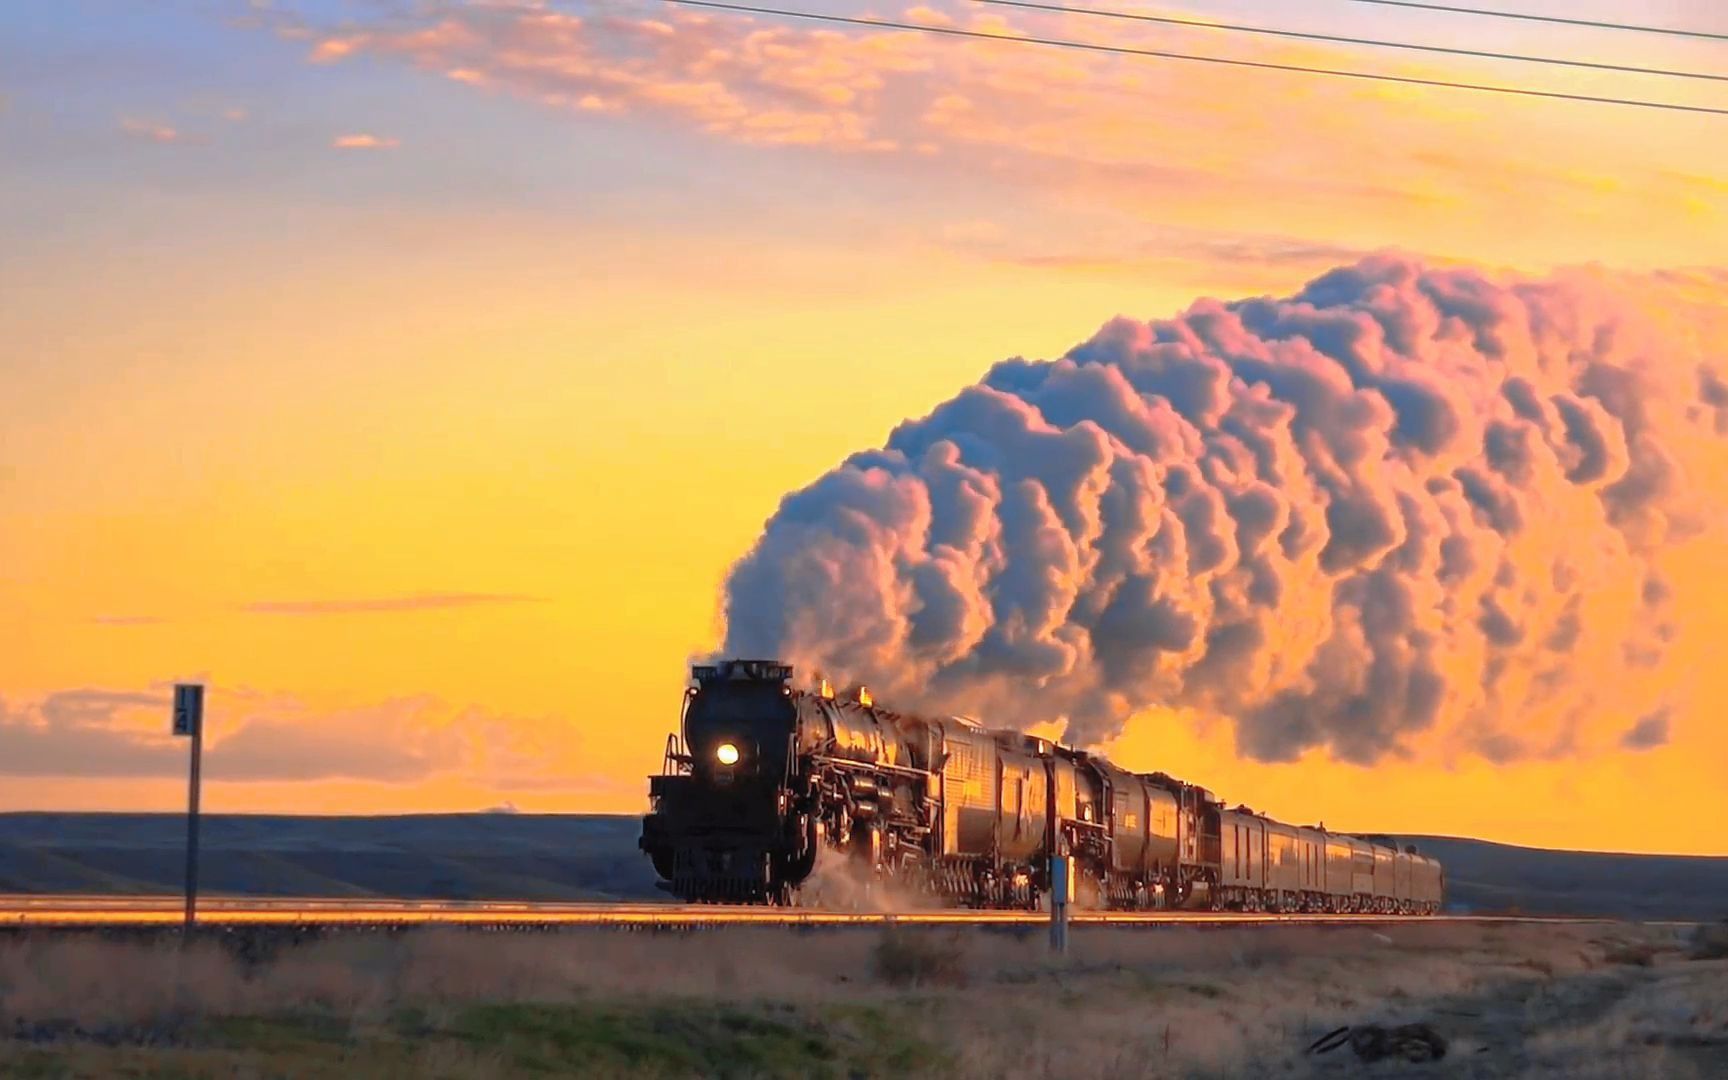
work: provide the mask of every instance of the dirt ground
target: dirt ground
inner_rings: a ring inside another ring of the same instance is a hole
[[[804,931],[731,928],[676,934],[595,930],[542,935],[441,932],[325,939],[246,961],[215,941],[184,949],[73,938],[0,939],[0,1076],[387,1077],[770,1077],[1501,1077],[1728,1078],[1728,929],[1608,923],[1541,924],[1420,923],[1379,928],[1075,929],[1067,957],[1048,956],[1042,935],[979,931]],[[1347,1040],[1353,1032],[1365,1051],[1390,1040],[1392,1055],[1366,1062]],[[1314,1041],[1348,1026],[1330,1053],[1310,1053]],[[1415,1023],[1426,1027],[1389,1040],[1379,1033]]]

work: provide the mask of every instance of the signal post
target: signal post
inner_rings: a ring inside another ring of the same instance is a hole
[[[172,732],[176,737],[190,737],[189,785],[185,871],[185,899],[184,930],[189,934],[195,925],[198,876],[202,738],[204,686],[200,684],[176,684],[174,695]]]
[[[1071,856],[1053,855],[1050,862],[1050,949],[1057,954],[1065,954],[1067,949],[1067,937],[1070,908],[1075,892],[1073,874],[1073,860]]]

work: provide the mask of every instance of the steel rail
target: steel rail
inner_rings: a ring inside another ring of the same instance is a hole
[[[336,900],[317,898],[248,900],[213,898],[200,903],[199,922],[204,927],[302,926],[307,927],[397,927],[420,926],[488,927],[675,927],[737,925],[778,927],[907,926],[955,926],[1040,927],[1048,924],[1048,913],[1033,911],[954,909],[877,912],[839,911],[797,908],[654,904],[562,904],[554,903]],[[1517,916],[1267,913],[1075,911],[1069,921],[1077,926],[1336,926],[1431,923],[1527,923],[1608,921]],[[172,926],[183,916],[175,896],[155,898],[0,898],[0,929],[49,929]]]

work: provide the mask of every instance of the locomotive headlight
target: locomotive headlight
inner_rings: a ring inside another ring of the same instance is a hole
[[[739,760],[740,754],[736,745],[728,742],[720,744],[715,751],[715,757],[720,764],[728,766],[735,765]]]

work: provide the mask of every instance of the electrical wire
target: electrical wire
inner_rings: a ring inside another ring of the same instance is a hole
[[[1616,64],[1563,58],[1384,40],[1227,23],[1120,11],[1073,7],[1033,0],[973,0],[977,3],[1066,14],[1092,16],[1149,23],[1371,47],[1403,50],[1645,75],[1728,82],[1728,74],[1722,74]]]
[[[1611,30],[1673,36],[1705,40],[1728,41],[1728,34],[1639,24],[1625,24],[1596,20],[1467,7],[1413,0],[1351,0],[1357,3],[1528,21]]]
[[[891,29],[946,36],[1058,47],[1099,53],[1174,60],[1262,70],[1290,72],[1406,85],[1467,90],[1516,96],[1635,107],[1700,114],[1728,116],[1728,108],[1482,84],[1202,55],[1052,38],[1026,36],[955,27],[919,24],[856,16],[845,16],[709,0],[660,0],[673,5],[809,20],[836,24]]]

